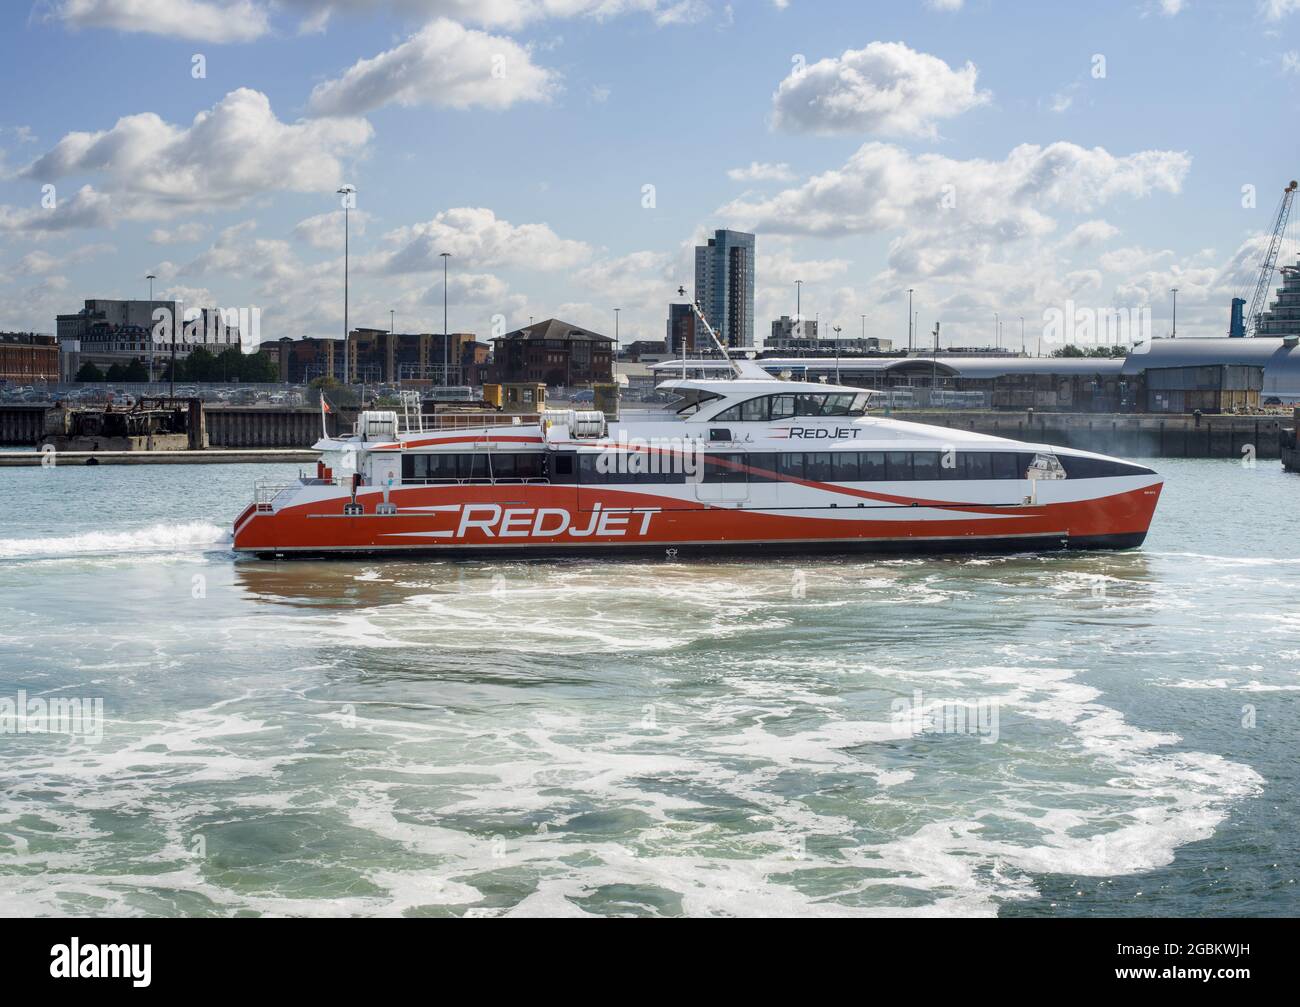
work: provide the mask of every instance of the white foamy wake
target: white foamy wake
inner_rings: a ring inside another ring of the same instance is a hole
[[[173,524],[158,524],[134,530],[106,532],[88,532],[76,535],[44,538],[0,539],[0,559],[34,559],[85,555],[186,550],[216,545],[231,541],[231,530],[207,522],[193,521]]]

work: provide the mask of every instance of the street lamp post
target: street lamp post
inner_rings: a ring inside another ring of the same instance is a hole
[[[934,401],[937,397],[937,358],[939,346],[939,324],[937,321],[933,332],[934,338],[934,347],[932,357],[932,375],[931,398],[931,405],[934,406]]]
[[[913,349],[913,327],[914,323],[912,303],[913,305],[913,288],[908,288],[908,349],[910,353]]]
[[[795,280],[796,292],[796,304],[795,327],[793,334],[800,338],[803,336],[803,331],[801,309],[801,294],[802,280]]]
[[[1022,356],[1024,356],[1026,352],[1025,333],[1025,323],[1024,316],[1019,316],[1021,328],[1022,344]]]
[[[447,279],[447,272],[448,260],[451,256],[451,252],[443,252],[439,254],[443,261],[444,269],[444,362],[443,385],[448,386],[450,350],[450,338],[448,330],[447,294],[448,290]]]
[[[1179,288],[1173,287],[1175,288],[1170,288],[1173,300],[1172,309],[1172,329],[1171,338],[1176,338],[1176,321],[1177,293]]]
[[[840,334],[842,330],[838,324],[832,327],[835,334],[836,368],[836,385],[840,384]]]
[[[148,367],[148,381],[152,383],[154,366],[152,329],[150,325],[146,327],[148,333],[147,340],[148,351],[147,355]],[[149,283],[149,319],[152,320],[153,304],[154,299],[153,290],[153,283],[156,278],[155,274],[151,273],[145,276]],[[173,319],[173,346],[175,337],[175,319]]]
[[[342,380],[344,386],[348,385],[349,371],[349,348],[348,344],[349,334],[349,249],[350,242],[349,211],[354,202],[355,192],[355,187],[346,183],[335,192],[343,197],[341,201],[345,216],[345,271],[344,294],[344,330]]]

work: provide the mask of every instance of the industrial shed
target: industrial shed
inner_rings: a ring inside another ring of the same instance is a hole
[[[756,362],[774,375],[786,372],[798,379],[830,381],[892,393],[894,404],[984,407],[993,409],[1080,412],[1216,413],[1265,405],[1300,403],[1300,338],[1186,338],[1157,338],[1136,346],[1126,358],[983,356],[941,353],[938,359],[926,356],[810,357],[763,357]],[[726,370],[720,360],[692,360],[659,362],[651,368],[661,379],[685,368],[692,373]],[[915,398],[897,398],[911,389]]]

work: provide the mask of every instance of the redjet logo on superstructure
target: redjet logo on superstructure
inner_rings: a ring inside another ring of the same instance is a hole
[[[770,429],[769,436],[774,439],[856,439],[861,431],[855,427],[838,427],[834,428],[822,427],[807,428],[785,427],[779,427]]]
[[[562,508],[504,507],[497,504],[483,503],[479,504],[456,504],[403,508],[402,513],[444,513],[454,515],[455,527],[439,530],[394,533],[406,537],[465,538],[470,531],[477,531],[487,538],[519,538],[567,536],[571,538],[644,536],[648,532],[653,515],[660,513],[660,508],[611,508],[596,502],[590,514],[581,514],[576,523],[573,514]]]

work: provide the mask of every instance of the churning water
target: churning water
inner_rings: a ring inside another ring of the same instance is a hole
[[[1293,527],[1300,482],[1274,463],[1156,460],[1168,480],[1148,544],[1135,552],[962,558],[669,562],[260,562],[231,556],[228,524],[248,500],[253,478],[292,473],[265,465],[0,469],[0,702],[103,701],[99,734],[19,729],[16,717],[0,735],[0,912],[7,914],[1030,914],[1294,914],[1300,911],[1295,742],[1300,703],[1300,540]]]

